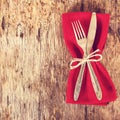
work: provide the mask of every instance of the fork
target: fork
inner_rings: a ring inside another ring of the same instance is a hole
[[[96,76],[93,69],[91,64],[90,61],[87,61],[87,62],[83,64],[81,64],[81,68],[79,73],[78,76],[77,81],[75,86],[74,95],[74,100],[77,101],[78,99],[82,84],[82,82],[85,66],[86,64],[87,63],[89,69],[90,73],[91,79],[95,93],[98,100],[101,100],[102,96],[101,89]],[[87,39],[81,24],[79,20],[77,21],[72,22],[72,26],[75,36],[76,40],[78,44],[82,49],[84,53],[83,58],[87,57],[89,51],[87,53],[87,48],[88,47],[88,50],[89,49],[91,49],[92,48],[89,48],[89,45],[87,47],[87,41]]]
[[[80,21],[74,21],[73,23],[72,21],[72,26],[75,36],[76,40],[78,44],[82,49],[84,53],[83,57],[87,56],[87,49],[86,45],[87,47],[87,42],[86,37],[81,24]],[[84,69],[86,64],[82,64],[81,67],[80,71],[78,75],[77,81],[75,87],[74,96],[74,100],[77,101],[79,96],[79,94],[81,90],[82,81],[83,77]]]

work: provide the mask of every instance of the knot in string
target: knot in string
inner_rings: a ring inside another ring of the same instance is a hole
[[[88,61],[93,62],[97,62],[102,60],[102,55],[97,52],[101,51],[98,49],[88,55],[87,57],[81,58],[73,58],[73,59],[70,64],[70,69],[74,69],[78,67],[83,64],[87,63]],[[74,63],[76,63],[74,62],[79,62],[75,65],[72,64]],[[97,58],[92,58],[94,57],[99,57]]]

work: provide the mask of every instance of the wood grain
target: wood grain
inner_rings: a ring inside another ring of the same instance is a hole
[[[0,120],[97,120],[119,120],[120,118],[120,76],[120,67],[119,69],[120,61],[120,0],[111,1],[113,0],[56,0],[58,1],[50,0],[0,0]],[[68,65],[71,57],[67,50],[63,41],[61,22],[61,14],[65,12],[69,12],[71,11],[94,11],[102,13],[109,13],[111,16],[106,46],[103,53],[103,58],[104,58],[102,62],[108,71],[111,76],[114,83],[116,87],[118,98],[115,102],[112,102],[106,106],[102,107],[99,106],[77,105],[66,104],[65,100],[65,96],[67,80],[69,69]]]

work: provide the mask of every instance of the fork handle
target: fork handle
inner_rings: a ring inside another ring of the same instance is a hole
[[[78,75],[77,80],[74,91],[74,100],[77,101],[78,100],[81,89],[82,83],[84,72],[85,67],[86,63],[85,63],[81,65],[81,68]]]
[[[96,96],[98,100],[101,100],[102,98],[102,91],[99,83],[95,73],[92,66],[90,62],[88,61],[87,63],[90,73],[92,83]]]

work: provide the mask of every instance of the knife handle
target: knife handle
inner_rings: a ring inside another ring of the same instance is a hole
[[[92,66],[90,62],[88,61],[87,63],[90,73],[92,83],[96,96],[98,100],[101,100],[102,98],[102,91],[100,85],[98,81],[97,76],[96,76]]]
[[[74,100],[77,101],[78,100],[81,89],[82,83],[84,72],[85,67],[86,63],[85,63],[81,65],[81,68],[78,75],[77,80],[74,91]]]

